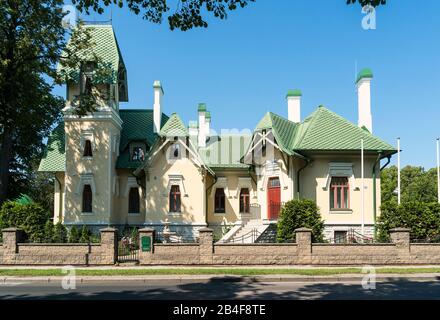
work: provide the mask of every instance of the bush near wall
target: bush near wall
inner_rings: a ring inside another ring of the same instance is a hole
[[[295,229],[301,228],[303,227],[312,229],[312,242],[323,242],[324,220],[322,220],[319,209],[314,201],[306,199],[299,200],[293,200],[289,201],[282,207],[277,227],[277,242],[285,242],[291,240],[295,240]]]
[[[379,241],[388,241],[390,229],[401,227],[405,227],[411,230],[410,236],[412,240],[440,241],[440,204],[436,202],[427,203],[414,201],[410,202],[404,202],[400,205],[398,205],[393,201],[382,203],[381,210],[381,214],[378,220],[377,228]]]
[[[44,242],[45,238],[45,225],[49,218],[49,213],[36,203],[23,203],[15,201],[8,201],[4,202],[0,210],[0,230],[5,228],[14,227],[22,229],[24,233],[25,240],[33,242]]]

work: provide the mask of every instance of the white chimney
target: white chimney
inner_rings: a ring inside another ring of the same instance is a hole
[[[288,92],[286,96],[288,108],[288,120],[297,123],[301,122],[301,100],[302,94],[300,90],[296,89],[294,90],[288,90]]]
[[[198,122],[196,121],[190,121],[188,127],[189,136],[194,137],[198,136]]]
[[[357,78],[356,84],[358,96],[358,126],[367,128],[371,134],[372,132],[372,126],[371,103],[371,81],[373,77],[372,71],[369,69],[362,69]]]
[[[208,111],[206,111],[205,114],[205,124],[206,136],[209,137],[210,135],[210,129],[211,117],[211,113]]]
[[[153,113],[154,127],[154,131],[155,133],[159,133],[161,128],[161,124],[162,112],[161,107],[163,94],[164,94],[160,81],[156,80],[153,85],[154,91],[154,98]]]
[[[205,147],[206,145],[206,123],[205,119],[206,109],[206,104],[202,103],[199,103],[198,108],[199,129],[198,134],[198,146],[201,147]]]

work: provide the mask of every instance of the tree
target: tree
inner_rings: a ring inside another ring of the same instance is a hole
[[[69,234],[69,242],[72,243],[78,243],[80,238],[80,235],[76,226],[75,225],[71,227]]]
[[[207,27],[208,24],[203,16],[202,12],[205,11],[212,13],[215,17],[223,20],[227,18],[228,11],[233,11],[239,7],[243,8],[251,2],[255,2],[255,0],[191,0],[177,1],[176,9],[173,13],[169,14],[170,8],[165,0],[73,0],[72,1],[79,11],[89,14],[90,9],[100,14],[104,13],[104,8],[110,5],[114,4],[122,8],[125,3],[129,10],[137,15],[142,14],[142,18],[153,23],[161,23],[164,16],[168,14],[168,22],[171,30],[178,29],[185,31],[197,27]]]
[[[347,0],[347,4],[353,4],[358,3],[363,7],[367,5],[369,5],[375,7],[376,7],[380,5],[384,5],[386,4],[386,0]]]
[[[83,225],[80,233],[80,237],[79,242],[82,243],[88,243],[90,242],[90,238],[91,234],[86,225]]]
[[[415,201],[428,203],[437,201],[437,172],[435,168],[425,171],[424,167],[405,166],[401,171],[401,203]],[[381,174],[381,195],[382,203],[389,202],[397,203],[397,193],[395,192],[397,189],[397,166],[391,166],[391,167],[384,169]]]
[[[323,237],[324,223],[319,212],[319,209],[314,201],[306,199],[300,200],[290,200],[282,207],[277,227],[277,241],[282,242],[295,239],[295,229],[303,227],[312,229],[312,240],[315,242],[323,242]]]
[[[45,225],[44,228],[44,242],[48,243],[52,243],[54,236],[54,226],[52,221],[50,220],[48,220]]]
[[[379,218],[377,226],[378,230],[378,241],[385,241],[389,240],[389,231],[394,228],[403,227],[409,228],[411,239],[436,241],[440,240],[440,205],[436,202],[426,203],[414,201],[409,201],[398,205],[394,202],[386,202],[381,207],[381,214]]]
[[[62,11],[63,0],[0,0],[0,163],[0,204],[6,200],[30,189],[37,159],[41,159],[44,138],[48,136],[53,124],[59,120],[64,103],[63,99],[52,94],[53,85],[65,80],[64,75],[56,73],[56,66],[60,62],[68,66],[79,65],[82,61],[77,53],[86,48],[90,48],[94,45],[89,42],[90,36],[81,24],[74,32],[66,31],[62,25],[62,18],[66,15]],[[91,103],[81,103],[77,111],[80,115],[92,110]],[[81,97],[82,101],[93,102],[94,96]],[[74,40],[69,48],[66,47],[66,40],[69,36]]]
[[[23,229],[25,238],[33,242],[42,242],[45,238],[44,226],[49,219],[49,215],[40,205],[33,203],[26,204],[15,201],[4,202],[0,210],[0,230],[4,228],[13,227]]]
[[[68,232],[65,226],[60,222],[58,222],[54,227],[52,242],[57,243],[66,243],[68,239]]]

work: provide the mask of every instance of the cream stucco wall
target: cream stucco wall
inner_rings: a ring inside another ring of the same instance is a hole
[[[116,123],[109,117],[104,116],[91,118],[85,117],[80,119],[70,118],[65,118],[66,148],[65,200],[64,209],[64,223],[69,224],[75,223],[94,224],[106,224],[110,223],[113,210],[113,206],[115,167],[117,153],[113,146],[115,136],[120,134],[120,129]],[[93,195],[92,213],[82,213],[82,188],[79,188],[81,180],[81,176],[86,174],[93,176],[93,180],[95,187],[95,191]],[[81,140],[85,132],[93,132],[93,157],[87,158],[83,156],[83,151],[81,147]]]
[[[301,197],[315,200],[320,209],[320,212],[326,224],[339,225],[360,225],[362,222],[361,207],[361,165],[360,156],[356,155],[314,155],[312,163],[301,172],[300,181],[300,187]],[[326,185],[330,162],[339,162],[352,163],[355,185],[350,184],[349,199],[351,212],[345,213],[330,211],[330,190],[323,188]],[[364,165],[364,183],[365,187],[364,198],[364,224],[374,224],[373,211],[373,185],[372,172],[373,166],[376,161],[376,156],[365,156]],[[380,200],[380,175],[376,177],[376,195],[377,203],[376,205],[377,215],[379,215]]]
[[[146,171],[145,185],[146,189],[145,208],[146,212],[145,221],[146,224],[162,224],[167,218],[171,224],[180,225],[206,225],[205,206],[205,173],[200,167],[193,162],[192,156],[189,158],[184,157],[178,160],[168,161],[166,155],[169,149],[164,146],[153,159]],[[181,213],[173,213],[169,212],[169,190],[170,186],[169,181],[174,176],[179,176],[184,177],[180,186],[181,198]]]

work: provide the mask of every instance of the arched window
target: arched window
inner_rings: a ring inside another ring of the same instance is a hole
[[[172,212],[181,212],[181,198],[180,187],[177,185],[172,185],[170,190],[169,201],[169,211]]]
[[[90,140],[85,140],[83,156],[86,157],[92,157],[92,145]]]
[[[225,213],[225,195],[224,188],[217,188],[215,194],[215,213]]]
[[[140,211],[140,204],[139,189],[136,187],[131,187],[129,193],[129,213],[139,213]]]
[[[347,177],[332,177],[330,187],[330,209],[349,209],[349,185]]]
[[[85,184],[83,188],[82,201],[82,212],[87,213],[91,213],[92,211],[92,189],[90,185],[89,184]]]
[[[242,188],[240,192],[240,213],[248,213],[250,212],[250,208],[249,201],[250,201],[249,190],[248,188]]]

